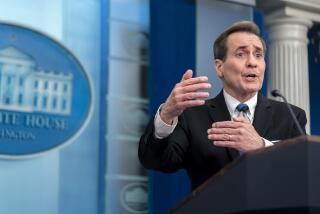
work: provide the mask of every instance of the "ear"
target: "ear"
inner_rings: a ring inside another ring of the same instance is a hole
[[[216,59],[215,62],[215,68],[217,75],[219,78],[223,78],[223,61],[219,59]]]

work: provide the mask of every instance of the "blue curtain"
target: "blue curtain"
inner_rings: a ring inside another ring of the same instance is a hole
[[[194,1],[188,1],[182,0],[170,1],[156,0],[150,2],[151,6],[150,11],[151,20],[150,24],[151,44],[150,62],[151,66],[149,81],[150,113],[152,118],[160,104],[164,102],[174,86],[180,79],[185,70],[190,68],[194,70],[195,66],[195,17],[196,9]],[[189,181],[184,170],[170,175],[152,171],[149,173],[150,189],[150,213],[155,214],[163,214],[181,200],[190,190],[189,185]]]

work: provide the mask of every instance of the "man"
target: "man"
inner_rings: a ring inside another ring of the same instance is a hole
[[[259,29],[254,23],[245,21],[235,24],[221,34],[214,43],[215,68],[218,76],[223,82],[223,90],[215,98],[205,101],[209,94],[206,90],[211,87],[206,76],[194,77],[191,70],[186,71],[182,78],[181,82],[177,83],[164,104],[160,106],[155,118],[149,125],[141,138],[139,146],[139,157],[141,162],[145,167],[166,172],[173,172],[182,168],[186,169],[191,180],[192,189],[194,189],[233,160],[237,156],[242,153],[273,145],[272,141],[282,140],[298,136],[299,132],[284,103],[271,100],[263,97],[258,93],[262,86],[265,69],[265,62],[264,58],[266,50],[265,43],[259,35]],[[306,127],[306,116],[304,111],[296,106],[291,106],[301,126]]]

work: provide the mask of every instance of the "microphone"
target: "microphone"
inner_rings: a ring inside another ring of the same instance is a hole
[[[290,105],[287,101],[287,99],[278,91],[280,90],[275,89],[270,92],[273,97],[281,97],[286,104],[293,119],[296,126],[297,127],[300,134],[301,135],[305,135],[305,134],[302,129],[293,111],[291,106]]]

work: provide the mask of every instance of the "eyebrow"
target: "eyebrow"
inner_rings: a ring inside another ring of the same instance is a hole
[[[236,51],[240,50],[244,50],[247,49],[248,46],[239,46],[236,50]],[[258,46],[254,46],[257,51],[263,51],[263,49],[262,48]]]

